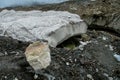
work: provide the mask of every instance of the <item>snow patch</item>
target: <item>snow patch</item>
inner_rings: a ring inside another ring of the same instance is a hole
[[[82,50],[85,48],[83,47],[89,43],[91,43],[91,41],[85,41],[87,42],[80,41],[79,49]]]

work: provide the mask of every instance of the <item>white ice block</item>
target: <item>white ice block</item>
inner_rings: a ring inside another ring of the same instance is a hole
[[[33,42],[39,39],[47,40],[50,46],[55,47],[62,42],[67,39],[73,36],[78,35],[84,33],[86,33],[87,29],[87,25],[86,24],[77,14],[73,14],[66,11],[36,11],[38,10],[30,11],[22,11],[6,10],[2,10],[4,11],[0,12],[0,35],[3,36],[10,36],[15,39],[17,39],[23,41],[31,41]]]

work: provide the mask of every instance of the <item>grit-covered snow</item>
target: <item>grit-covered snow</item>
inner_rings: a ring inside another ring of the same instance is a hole
[[[73,14],[66,11],[36,11],[38,10],[30,11],[22,11],[6,10],[2,10],[4,11],[0,12],[0,35],[3,36],[10,36],[15,39],[17,39],[23,41],[33,41],[31,42],[38,40],[36,39],[40,39],[47,40],[50,46],[54,47],[61,43],[62,42],[70,37],[83,33],[85,33],[87,30],[87,26],[83,20],[77,14]]]

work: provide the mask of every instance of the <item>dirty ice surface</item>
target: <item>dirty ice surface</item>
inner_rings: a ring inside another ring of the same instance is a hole
[[[0,0],[0,8],[10,7],[21,6],[26,6],[37,5],[46,4],[59,3],[66,1],[69,1],[67,0]]]
[[[0,35],[3,36],[10,36],[15,39],[17,39],[23,41],[35,41],[39,39],[46,40],[47,40],[50,46],[55,47],[62,42],[67,39],[75,35],[82,34],[82,33],[86,33],[87,29],[87,26],[83,20],[77,14],[73,14],[66,11],[25,11],[3,10],[4,11],[0,12]]]

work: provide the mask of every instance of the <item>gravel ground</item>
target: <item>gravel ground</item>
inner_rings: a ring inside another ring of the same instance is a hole
[[[34,71],[26,61],[24,53],[25,49],[29,44],[28,42],[22,42],[17,40],[11,39],[13,38],[0,37],[0,80],[48,80],[47,78],[48,77],[52,77],[52,79],[49,79],[49,80],[53,80],[54,77],[55,79],[56,80],[120,80],[120,63],[115,59],[113,55],[116,53],[119,54],[120,46],[119,48],[120,42],[120,41],[119,37],[112,35],[109,33],[101,31],[97,31],[93,30],[94,31],[88,31],[85,35],[88,37],[82,36],[77,36],[70,39],[66,41],[62,44],[60,45],[56,48],[49,48],[51,49],[51,53],[52,61],[50,65],[45,69],[39,71],[43,74],[34,74]],[[65,46],[70,44],[72,43],[72,45],[75,45],[72,49],[68,46]],[[67,44],[63,44],[66,43],[67,41]],[[76,44],[77,41],[77,45],[74,44]]]

